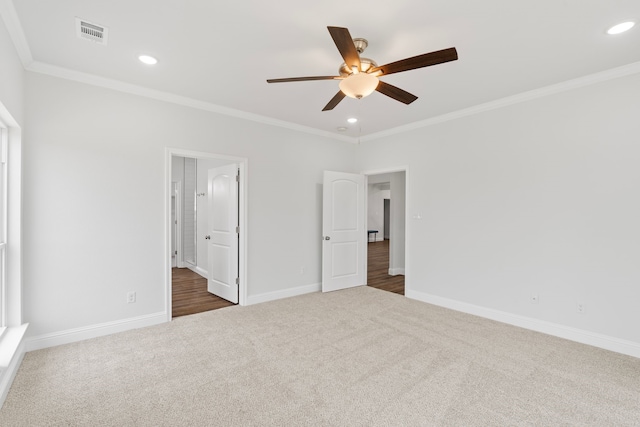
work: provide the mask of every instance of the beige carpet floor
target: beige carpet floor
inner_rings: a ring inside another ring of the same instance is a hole
[[[422,303],[372,288],[362,287],[328,294],[311,294],[248,307],[237,306],[180,318],[166,324],[28,353],[0,413],[0,426],[561,426],[640,426],[640,359],[625,356]]]

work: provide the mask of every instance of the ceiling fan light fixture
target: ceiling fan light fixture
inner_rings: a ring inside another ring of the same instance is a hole
[[[357,99],[363,98],[369,95],[375,91],[379,83],[378,77],[365,73],[360,73],[358,74],[353,74],[342,80],[339,84],[339,88],[346,96]]]

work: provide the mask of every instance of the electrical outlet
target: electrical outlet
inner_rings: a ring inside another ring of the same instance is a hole
[[[582,302],[577,302],[577,312],[582,314],[585,313],[585,304]]]
[[[530,302],[533,304],[537,304],[539,303],[539,299],[538,294],[531,294],[530,298]]]
[[[135,303],[136,301],[136,293],[135,291],[131,291],[127,293],[127,303]]]

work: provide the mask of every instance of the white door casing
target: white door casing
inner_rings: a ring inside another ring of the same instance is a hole
[[[362,175],[338,172],[325,171],[323,183],[323,224],[322,291],[325,292],[358,286],[366,284],[366,235],[364,183],[365,177]]]
[[[238,233],[238,168],[237,164],[232,164],[208,170],[208,228],[207,232],[208,244],[208,291],[218,296],[234,303],[238,303],[238,291],[239,287],[237,281],[239,272],[238,265],[239,258],[238,247],[239,240]]]

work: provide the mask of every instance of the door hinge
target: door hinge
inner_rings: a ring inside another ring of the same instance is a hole
[[[238,226],[236,226],[236,233],[239,234],[240,232],[240,227]]]
[[[178,253],[177,249],[175,252],[174,250],[174,254],[177,255]]]
[[[240,181],[240,176],[238,175],[240,174],[236,175],[236,180],[235,178],[236,182],[238,182]]]
[[[235,280],[235,284],[238,285],[239,285],[239,278],[236,278]]]

